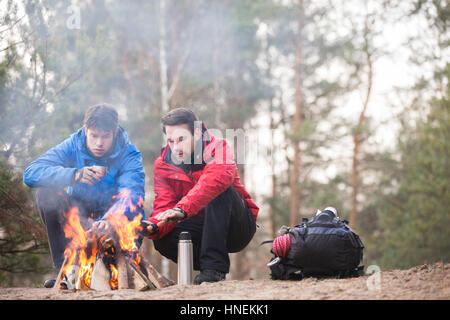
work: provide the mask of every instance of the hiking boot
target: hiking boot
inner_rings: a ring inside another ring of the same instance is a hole
[[[49,279],[44,282],[44,287],[47,288],[53,288],[55,286],[56,280],[57,279]],[[60,283],[60,289],[66,289],[68,288],[67,283],[67,278],[64,276]]]
[[[201,271],[201,273],[196,276],[194,280],[194,284],[200,284],[204,282],[216,282],[225,280],[226,274],[222,272],[214,270],[213,270],[206,269]]]
[[[47,288],[53,288],[56,282],[56,279],[49,279],[44,282],[44,287]]]

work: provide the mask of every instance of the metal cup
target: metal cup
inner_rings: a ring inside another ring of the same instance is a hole
[[[107,168],[106,166],[102,166],[94,165],[93,167],[92,165],[92,170],[98,175],[96,176],[102,177],[106,176]]]

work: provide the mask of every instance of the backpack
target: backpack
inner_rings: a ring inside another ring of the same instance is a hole
[[[363,275],[363,266],[358,266],[362,260],[364,246],[358,235],[349,227],[347,221],[342,221],[331,211],[326,210],[319,213],[314,217],[310,219],[304,218],[301,224],[297,225],[292,229],[285,227],[284,233],[289,235],[291,246],[285,257],[276,256],[272,258],[268,265],[271,271],[271,278],[274,280],[300,280],[305,277],[311,276],[318,277],[335,277],[339,278],[348,277],[353,277]]]

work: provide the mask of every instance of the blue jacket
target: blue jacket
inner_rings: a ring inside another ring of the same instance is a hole
[[[131,199],[136,205],[140,197],[145,198],[145,175],[140,151],[130,143],[124,129],[120,126],[111,151],[102,158],[94,158],[88,151],[85,144],[86,138],[85,131],[83,127],[75,133],[58,145],[52,148],[28,165],[24,173],[23,180],[25,184],[32,188],[39,187],[67,188],[67,193],[71,196],[80,200],[92,210],[105,213],[116,201],[113,196],[118,194],[121,190],[127,189],[131,191]],[[108,166],[107,174],[92,186],[82,183],[72,185],[72,179],[76,170],[84,167],[93,165]],[[137,206],[138,210],[132,214],[128,209],[125,213],[130,220],[139,213],[145,218],[145,214],[142,207]]]

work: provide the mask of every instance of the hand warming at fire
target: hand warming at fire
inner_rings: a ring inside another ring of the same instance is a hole
[[[156,215],[155,218],[159,220],[158,226],[162,226],[167,224],[181,220],[186,218],[187,215],[185,211],[184,211],[179,208],[173,208],[162,212]],[[148,232],[152,233],[154,228],[150,224],[147,228]]]
[[[107,221],[101,220],[99,221],[97,221],[92,224],[91,230],[97,232],[108,232],[110,228],[109,224]]]

